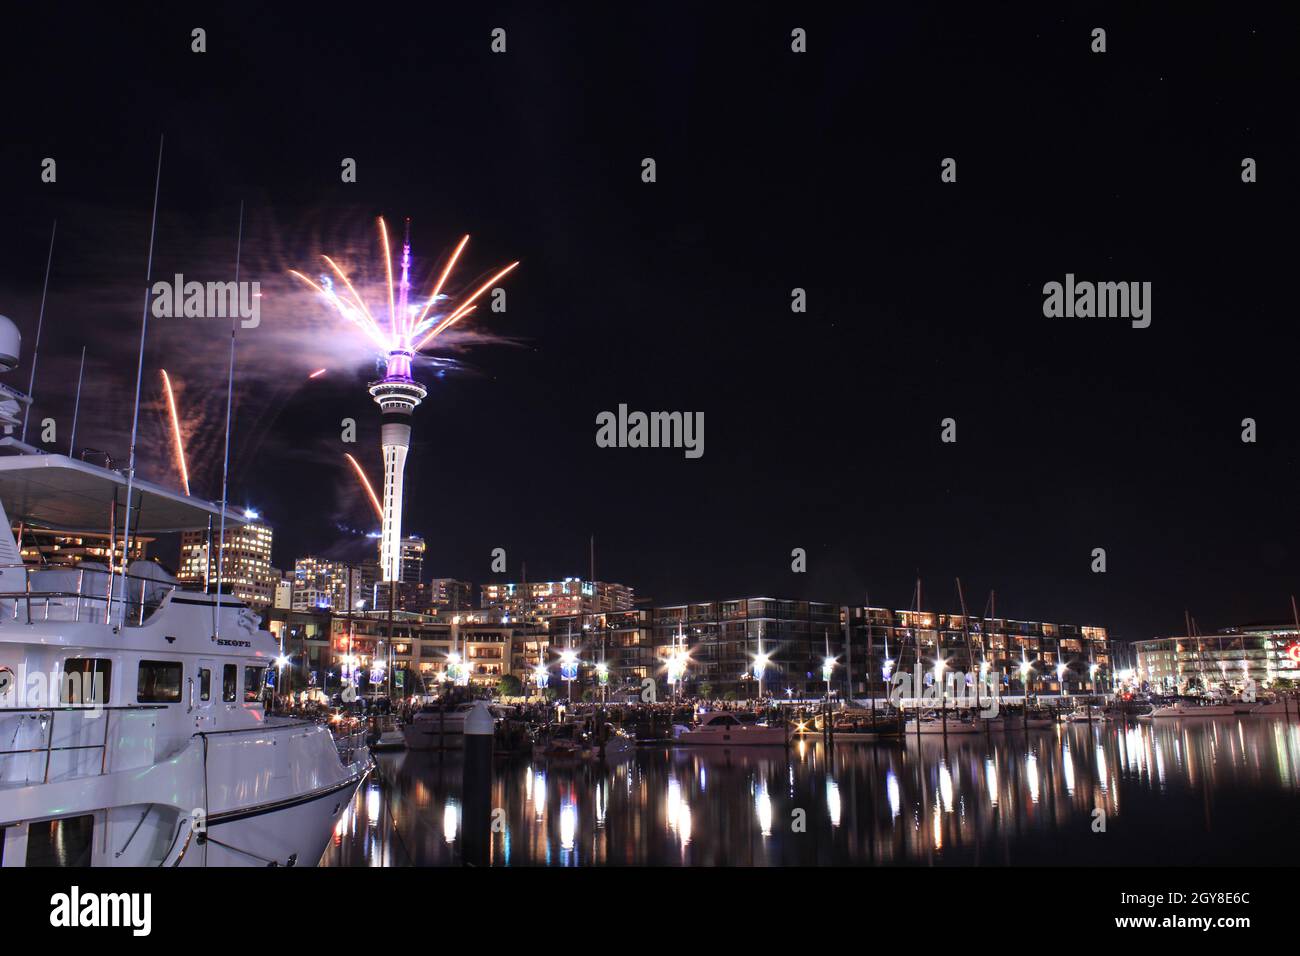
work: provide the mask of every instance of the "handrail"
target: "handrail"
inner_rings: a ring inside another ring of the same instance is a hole
[[[48,727],[43,728],[44,746],[0,751],[0,757],[45,753],[42,784],[49,784],[50,765],[53,753],[83,750],[101,750],[101,762],[98,776],[106,773],[111,719],[105,717],[103,738],[100,743],[53,746],[55,719],[58,713],[103,711],[109,713],[136,710],[142,711],[164,709],[161,705],[121,705],[113,707],[97,707],[93,704],[60,707],[10,708],[0,708],[0,715],[11,713],[48,714],[50,718]]]
[[[105,706],[92,703],[81,705],[67,705],[59,707],[0,707],[0,715],[11,713],[36,712],[57,712],[74,711],[78,712],[93,711],[159,710],[166,709],[166,705],[158,704],[138,704]]]
[[[24,573],[23,590],[0,590],[0,600],[14,600],[12,619],[17,620],[19,603],[25,607],[25,624],[33,623],[33,603],[43,603],[44,621],[50,620],[51,601],[76,600],[73,621],[81,621],[83,601],[93,609],[104,608],[104,623],[111,622],[113,605],[124,605],[130,610],[129,624],[141,626],[149,614],[161,607],[164,599],[173,592],[186,590],[182,582],[161,580],[132,573],[117,573],[115,569],[87,568],[81,565],[52,564],[0,563],[0,571],[22,569]],[[32,573],[77,572],[76,590],[33,590]],[[94,593],[88,593],[87,569],[94,575],[102,575],[104,580],[93,579],[89,584]],[[139,581],[138,598],[132,600],[130,584]],[[154,599],[146,601],[145,596],[151,586],[154,590]]]

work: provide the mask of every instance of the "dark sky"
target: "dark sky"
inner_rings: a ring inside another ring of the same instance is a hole
[[[958,575],[976,612],[994,587],[1004,616],[1105,625],[1130,640],[1179,630],[1186,607],[1203,628],[1287,616],[1297,568],[1294,290],[1296,23],[1182,8],[1177,15],[917,8],[811,15],[805,6],[597,5],[542,12],[537,5],[361,6],[344,19],[323,7],[114,5],[14,11],[0,39],[5,134],[0,143],[0,307],[33,339],[51,219],[60,220],[36,393],[38,414],[69,422],[79,346],[88,345],[87,396],[78,440],[126,456],[158,135],[166,134],[154,276],[230,279],[239,200],[246,202],[244,277],[265,283],[263,326],[239,335],[232,499],[259,506],[276,527],[276,559],[362,546],[375,521],[341,455],[351,449],[376,476],[378,412],[362,389],[374,362],[333,331],[318,302],[291,294],[284,272],[344,246],[376,261],[373,216],[411,217],[422,276],[432,273],[463,231],[472,233],[458,288],[516,258],[505,315],[479,310],[449,356],[462,367],[429,381],[408,469],[407,527],[429,539],[429,573],[486,581],[492,548],[507,548],[511,579],[586,574],[588,535],[597,536],[596,572],[664,602],[759,594],[907,606],[919,572],[931,607],[955,610]],[[153,320],[146,354],[141,473],[173,485],[155,370],[178,374],[196,493],[218,496],[227,327],[221,320]],[[597,449],[594,417],[616,407],[704,412],[705,457],[688,462],[679,451]],[[1152,326],[1138,331],[1122,319],[1044,319],[1041,286],[1070,272],[1082,279],[1153,282]],[[330,349],[346,358],[316,382],[305,378]],[[362,428],[358,446],[341,444],[339,421],[350,414]],[[958,159],[958,183],[940,183],[940,159]],[[358,159],[358,183],[340,183],[341,158]],[[789,51],[794,26],[808,29],[809,53]],[[1240,182],[1243,156],[1258,160],[1259,183]],[[1092,27],[1108,29],[1106,54],[1089,52]],[[44,156],[58,160],[57,184],[38,181]],[[207,29],[208,53],[190,53],[192,27]],[[807,289],[808,313],[791,314],[791,288]],[[958,443],[941,444],[939,421],[956,418]],[[508,53],[489,53],[494,26],[507,29]],[[807,574],[790,572],[793,547],[808,550]],[[1240,441],[1242,418],[1258,420],[1258,443]],[[1092,548],[1106,548],[1108,573],[1090,572]],[[645,156],[657,159],[658,182],[640,181]],[[25,388],[31,354],[7,382]]]

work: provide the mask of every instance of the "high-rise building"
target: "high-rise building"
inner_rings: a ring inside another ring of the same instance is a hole
[[[259,611],[270,608],[274,601],[276,586],[283,576],[271,564],[273,529],[251,512],[247,524],[228,526],[225,531],[224,568],[218,567],[221,548],[218,532],[213,532],[210,550],[207,530],[182,532],[180,566],[177,576],[180,581],[214,589],[219,579],[229,592]]]
[[[485,584],[480,587],[481,608],[503,607],[514,617],[530,619],[631,610],[634,604],[633,589],[623,584],[567,578],[561,581],[493,584]]]
[[[26,526],[12,528],[23,562],[36,564],[75,565],[86,562],[108,565],[109,561],[110,543],[115,560],[120,564],[123,545],[121,534],[111,543],[109,534],[84,532],[70,533],[58,532]],[[133,534],[130,541],[130,557],[133,561],[147,558],[148,546],[156,539]]]
[[[360,602],[365,596],[363,577],[360,568],[341,561],[309,556],[298,559],[295,564],[294,579],[295,591],[315,591],[324,594],[326,605],[340,612],[360,609]],[[296,592],[292,603],[295,609],[301,607],[312,608],[321,606],[319,597],[299,599]],[[349,582],[352,589],[350,600],[348,592]]]
[[[402,539],[401,546],[401,556],[400,581],[409,584],[418,584],[423,582],[423,569],[426,544],[422,536],[412,535]]]

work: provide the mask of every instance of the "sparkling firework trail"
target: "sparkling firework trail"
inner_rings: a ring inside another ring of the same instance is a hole
[[[175,451],[186,497],[190,495],[190,485],[185,453],[179,422],[178,413],[170,378],[166,370],[162,369],[161,374],[171,419]]]
[[[461,238],[426,299],[412,298],[410,274],[411,258],[409,219],[399,264],[400,270],[395,289],[392,253],[386,222],[381,216],[377,222],[384,260],[388,317],[387,329],[380,323],[355,288],[347,273],[330,256],[321,256],[333,275],[321,274],[318,282],[293,269],[290,273],[323,297],[349,322],[361,329],[379,350],[387,364],[387,377],[410,381],[411,362],[415,355],[433,343],[439,335],[475,310],[475,301],[520,264],[517,260],[500,270],[454,308],[441,314],[434,312],[443,298],[442,289],[470,238],[467,234]],[[343,295],[334,287],[336,279],[347,293]]]
[[[309,374],[308,378],[313,379],[317,378],[325,374],[327,370],[326,368],[321,368]]]
[[[374,490],[360,465],[350,453],[345,453],[345,456],[351,464],[364,487],[376,512],[377,516],[382,522],[383,516],[382,508],[378,498],[375,493]]]

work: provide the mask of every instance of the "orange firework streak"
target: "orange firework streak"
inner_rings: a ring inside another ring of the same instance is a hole
[[[164,368],[161,373],[170,414],[175,450],[186,496],[190,496],[190,486],[187,466],[175,399],[170,379]]]
[[[516,261],[503,269],[484,283],[462,304],[415,347],[415,351],[419,351],[435,338],[445,329],[467,313],[475,301],[494,284],[518,266],[520,262]]]
[[[383,514],[381,504],[364,472],[359,464],[350,453],[345,453],[345,456],[351,464],[360,480],[364,486],[378,517],[382,522]]]

